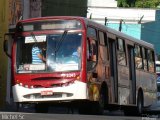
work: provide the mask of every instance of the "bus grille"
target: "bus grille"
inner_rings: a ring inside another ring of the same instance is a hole
[[[56,92],[58,93],[54,93],[51,95],[41,95],[41,93],[37,93],[25,95],[23,97],[27,99],[37,99],[50,98],[62,98],[71,97],[74,95],[71,93],[66,93]]]

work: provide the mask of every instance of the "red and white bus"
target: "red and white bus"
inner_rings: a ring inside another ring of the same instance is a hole
[[[80,113],[90,113],[99,114],[103,113],[103,109],[107,109],[111,110],[117,108],[123,108],[125,113],[126,114],[137,113],[141,114],[144,108],[150,106],[156,99],[156,84],[155,61],[154,49],[153,45],[126,35],[118,31],[114,30],[85,18],[80,17],[58,16],[50,17],[34,18],[20,21],[17,23],[15,32],[6,34],[7,35],[12,35],[14,41],[12,47],[11,59],[12,61],[12,86],[14,102],[21,103],[35,103],[37,112],[42,108],[46,108],[48,103],[52,103],[67,102],[68,104],[73,102],[79,104],[79,109]],[[32,49],[35,45],[40,48],[42,44],[46,47],[41,52],[46,59],[41,63],[32,63]],[[9,57],[7,50],[7,40],[4,41],[4,50]],[[78,56],[74,53],[79,46],[81,48]]]

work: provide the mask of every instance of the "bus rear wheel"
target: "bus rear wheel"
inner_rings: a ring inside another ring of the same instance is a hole
[[[137,115],[141,115],[143,112],[143,98],[142,94],[138,94],[137,103]]]
[[[127,116],[132,116],[130,115],[138,116],[142,115],[143,111],[143,95],[141,92],[138,94],[137,101],[137,106],[133,107],[125,107],[124,110],[124,114]]]

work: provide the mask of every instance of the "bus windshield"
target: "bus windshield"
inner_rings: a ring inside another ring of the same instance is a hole
[[[81,45],[82,33],[80,32],[74,32],[64,31],[64,33],[49,34],[35,35],[31,34],[30,36],[23,36],[17,37],[17,50],[16,59],[17,69],[17,73],[27,73],[46,72],[50,72],[67,71],[71,71],[80,70],[81,66]],[[41,57],[37,56],[41,55]]]

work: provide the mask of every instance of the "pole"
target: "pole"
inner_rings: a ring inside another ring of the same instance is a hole
[[[122,22],[123,20],[121,18],[119,26],[119,31],[123,30],[122,29]]]
[[[108,20],[106,16],[105,18],[105,27],[107,24],[107,20]]]

